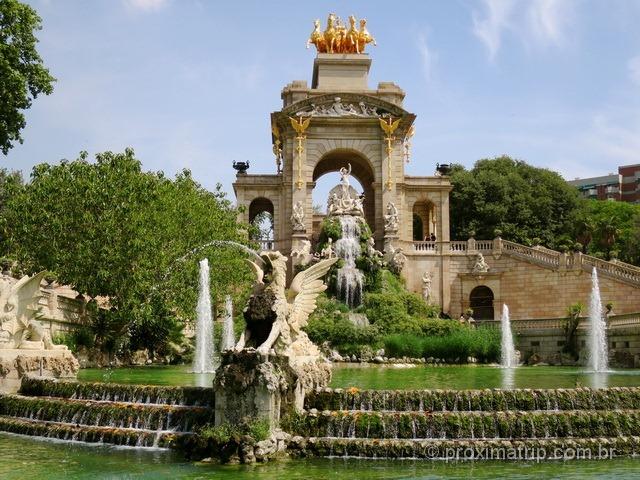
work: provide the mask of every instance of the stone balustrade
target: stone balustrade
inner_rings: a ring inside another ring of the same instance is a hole
[[[577,252],[571,253],[561,253],[541,246],[531,247],[498,238],[491,240],[476,240],[471,238],[466,241],[435,242],[427,241],[412,241],[413,247],[407,250],[415,254],[473,255],[477,253],[490,254],[497,256],[505,254],[530,262],[543,267],[561,271],[568,270],[582,270],[590,272],[595,266],[600,274],[634,285],[640,285],[640,267],[625,263],[617,260],[609,261],[604,260]]]
[[[434,241],[413,241],[414,250],[418,252],[431,253],[437,253],[439,250],[438,246],[438,242]]]
[[[514,331],[534,330],[544,330],[563,329],[567,320],[566,316],[561,318],[523,319],[515,319],[511,320],[511,326]],[[617,315],[612,315],[608,317],[607,323],[609,329],[616,329],[640,326],[640,312]],[[485,320],[477,322],[480,325],[496,328],[500,328],[500,320]],[[578,327],[581,330],[587,330],[589,322],[588,317],[580,317]]]

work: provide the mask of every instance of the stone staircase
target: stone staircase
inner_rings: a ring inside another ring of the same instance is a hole
[[[181,387],[165,387],[92,383],[78,383],[26,378],[18,395],[0,395],[0,431],[65,440],[110,444],[137,447],[177,448],[191,437],[197,426],[213,422],[213,393],[211,388]]]
[[[289,446],[291,452],[299,456],[335,456],[381,458],[479,459],[487,457],[487,452],[521,454],[525,452],[544,452],[544,458],[555,458],[568,452],[588,454],[592,458],[601,458],[605,455],[634,455],[640,452],[640,388],[621,388],[593,390],[588,388],[544,390],[394,391],[367,391],[334,389],[324,389],[307,396],[304,412],[290,416],[285,421],[284,429],[294,436]]]

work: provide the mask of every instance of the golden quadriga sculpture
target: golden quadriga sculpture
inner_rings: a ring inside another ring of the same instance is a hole
[[[366,19],[361,19],[359,23],[359,28],[356,27],[357,21],[354,15],[349,16],[349,28],[340,21],[340,18],[332,13],[328,16],[326,28],[322,32],[319,18],[314,21],[314,28],[307,42],[307,49],[312,43],[316,48],[318,53],[362,54],[365,50],[366,45],[370,43],[376,44],[374,37],[368,31],[366,27]]]

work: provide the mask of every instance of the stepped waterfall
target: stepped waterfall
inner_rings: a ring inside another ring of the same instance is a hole
[[[338,297],[351,307],[358,306],[362,300],[362,294],[364,275],[356,266],[356,259],[361,255],[360,234],[360,226],[357,217],[350,215],[343,215],[338,217],[342,228],[342,237],[336,242],[335,247],[336,255],[344,261],[344,265],[337,271],[337,291]]]

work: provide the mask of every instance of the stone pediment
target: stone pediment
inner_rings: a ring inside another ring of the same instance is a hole
[[[272,121],[276,122],[281,129],[287,129],[289,122],[288,118],[297,116],[327,119],[339,118],[344,119],[374,119],[391,117],[403,119],[400,125],[398,133],[406,131],[416,117],[402,108],[390,102],[369,95],[349,93],[336,93],[312,97],[293,103],[282,110],[272,114]]]

